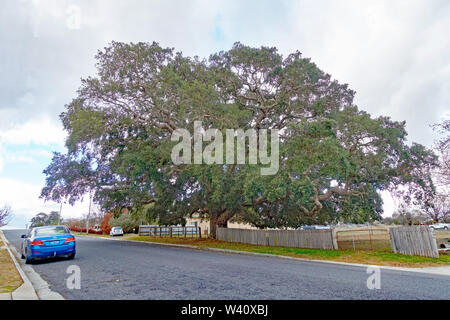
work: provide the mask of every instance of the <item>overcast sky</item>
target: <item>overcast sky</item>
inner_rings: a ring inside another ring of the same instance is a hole
[[[45,203],[37,198],[44,183],[42,171],[50,162],[53,150],[63,152],[65,135],[59,121],[59,115],[74,96],[82,77],[95,74],[94,55],[111,41],[138,42],[159,42],[161,46],[173,47],[187,55],[206,57],[215,52],[229,49],[236,40],[251,46],[276,46],[284,56],[298,50],[318,64],[320,68],[356,91],[356,102],[360,108],[376,116],[381,114],[390,116],[395,120],[406,120],[410,140],[431,146],[435,137],[429,125],[450,117],[450,2],[446,0],[362,1],[358,0],[302,1],[191,1],[48,0],[1,0],[0,25],[0,207],[4,202],[10,204],[16,216],[10,225],[22,227],[39,211],[59,210],[59,204]],[[63,205],[63,217],[78,216],[87,212],[87,201],[72,207]],[[390,216],[395,206],[390,197],[385,197],[385,212]]]

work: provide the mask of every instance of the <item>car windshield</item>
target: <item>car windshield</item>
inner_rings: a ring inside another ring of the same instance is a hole
[[[53,226],[55,227],[50,227],[35,229],[34,234],[36,235],[34,236],[52,235],[65,234],[69,233],[68,229],[66,227],[62,226]]]

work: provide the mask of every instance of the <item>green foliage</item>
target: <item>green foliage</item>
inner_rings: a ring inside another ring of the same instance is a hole
[[[31,227],[37,227],[51,225],[57,225],[62,223],[62,220],[60,216],[59,212],[53,211],[49,214],[43,213],[44,212],[39,213],[34,217],[31,220]]]
[[[393,121],[387,117],[373,118],[353,104],[354,92],[345,84],[340,84],[297,51],[284,58],[272,47],[253,48],[237,43],[229,51],[212,54],[208,60],[186,57],[168,48],[162,48],[156,43],[126,43],[113,42],[97,55],[98,76],[84,79],[76,97],[60,117],[69,135],[67,141],[68,155],[57,154],[45,172],[47,179],[41,196],[48,200],[68,199],[71,204],[88,192],[94,192],[94,200],[108,210],[119,212],[123,208],[132,208],[132,215],[164,224],[183,223],[186,216],[195,213],[210,218],[213,235],[215,225],[224,225],[231,218],[247,221],[259,227],[296,227],[305,223],[347,221],[359,222],[379,219],[382,209],[382,202],[378,192],[385,189],[395,192],[407,202],[430,206],[434,193],[431,172],[438,160],[431,151],[418,144],[406,145],[405,123]],[[261,165],[175,165],[171,160],[171,150],[174,145],[170,138],[175,128],[185,128],[193,132],[193,122],[200,119],[205,129],[275,129],[280,130],[280,169],[274,176],[261,176]]]
[[[121,226],[125,233],[128,233],[133,232],[134,228],[138,228],[139,224],[129,213],[122,213],[119,217],[115,218],[116,217],[109,219],[109,225],[112,227]]]

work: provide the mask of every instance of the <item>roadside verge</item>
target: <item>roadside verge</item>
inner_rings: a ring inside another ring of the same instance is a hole
[[[9,294],[10,300],[39,300],[35,290],[31,282],[17,261],[15,255],[11,252],[10,244],[0,229],[0,236],[2,240],[5,244],[8,252],[14,264],[22,279],[23,284],[18,288]]]

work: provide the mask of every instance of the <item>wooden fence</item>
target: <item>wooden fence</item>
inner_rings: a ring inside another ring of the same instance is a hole
[[[336,235],[338,247],[341,250],[371,250],[388,249],[391,247],[389,230],[385,228],[367,227],[369,228],[360,228],[340,230],[336,230]]]
[[[435,237],[433,232],[428,226],[412,226],[408,227],[398,227],[390,228],[390,234],[392,249],[395,253],[400,253],[410,255],[415,255],[439,258],[439,254]]]
[[[151,226],[139,225],[139,235],[142,236],[166,237],[183,237],[185,238],[190,237],[194,238],[196,237],[201,238],[201,227],[189,226],[182,227],[180,226]]]
[[[324,230],[264,230],[221,228],[217,228],[216,236],[218,240],[250,244],[264,246],[274,246],[300,248],[347,250],[371,250],[388,249],[391,247],[394,252],[409,255],[416,255],[439,258],[439,253],[435,237],[433,232],[429,227],[423,226],[415,226],[411,227],[373,228],[358,229],[336,230],[332,229]]]
[[[217,228],[216,238],[219,240],[265,246],[275,246],[299,248],[328,249],[337,249],[337,244],[333,235],[334,231],[330,229],[328,230],[259,230],[243,229]]]

